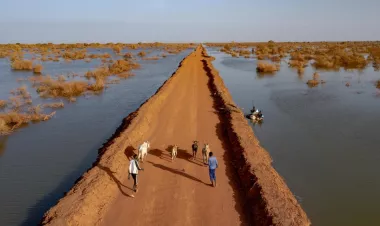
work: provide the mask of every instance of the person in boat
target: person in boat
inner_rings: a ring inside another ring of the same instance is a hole
[[[263,115],[261,111],[259,111],[257,115],[258,120],[259,119],[262,119]]]
[[[256,110],[255,106],[253,106],[251,110],[251,113],[254,113]]]

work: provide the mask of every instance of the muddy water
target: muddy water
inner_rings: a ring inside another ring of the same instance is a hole
[[[284,62],[279,73],[273,76],[256,76],[256,59],[232,58],[222,53],[210,50],[210,54],[217,58],[213,63],[219,71],[237,104],[247,112],[254,105],[263,111],[265,118],[262,125],[252,125],[256,135],[259,139],[262,146],[269,151],[273,159],[273,165],[283,177],[311,219],[313,225],[335,226],[340,225],[380,225],[379,203],[380,199],[380,160],[379,137],[378,133],[380,124],[380,96],[373,83],[380,78],[380,72],[374,72],[372,66],[361,72],[356,71],[352,72],[320,72],[321,79],[326,80],[326,84],[316,88],[307,88],[306,81],[312,77],[313,69],[308,67],[303,77],[298,76],[295,70],[289,69]],[[350,87],[345,86],[346,82],[351,83]]]
[[[97,150],[106,139],[110,137],[125,116],[139,107],[141,103],[151,96],[175,70],[180,62],[191,51],[185,51],[177,55],[171,55],[156,61],[139,61],[142,69],[134,71],[135,76],[125,80],[121,80],[120,84],[111,85],[101,95],[77,98],[77,102],[65,105],[64,109],[58,110],[53,119],[23,128],[8,136],[0,137],[0,225],[36,225],[41,218],[43,213],[61,197],[64,192],[68,191],[79,176],[90,167],[97,157]],[[31,72],[14,72],[10,70],[9,63],[6,59],[0,59],[0,99],[7,99],[10,90],[28,82],[17,83],[15,79],[30,76]],[[77,73],[82,73],[99,65],[101,61],[93,60],[90,64],[82,61],[74,61],[69,64],[62,62],[44,62],[44,73],[54,75],[63,74],[72,72]],[[32,94],[34,103],[41,101],[30,86],[28,91]]]

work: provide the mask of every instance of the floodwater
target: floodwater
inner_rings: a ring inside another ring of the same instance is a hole
[[[57,110],[56,115],[49,121],[37,123],[21,129],[8,136],[0,136],[0,225],[36,225],[42,217],[43,213],[47,210],[72,187],[73,183],[90,167],[97,157],[97,150],[113,133],[120,124],[123,118],[135,110],[159,88],[162,84],[176,69],[179,63],[191,50],[187,50],[177,55],[169,55],[165,58],[152,61],[139,61],[141,69],[134,71],[135,76],[120,81],[120,84],[113,84],[99,95],[77,98],[77,103],[65,103],[65,108]],[[8,99],[10,90],[25,84],[29,87],[29,91],[32,95],[34,104],[42,101],[31,87],[27,81],[17,83],[16,78],[26,78],[32,76],[32,72],[15,72],[10,69],[10,65],[7,59],[0,59],[0,99]],[[54,76],[67,73],[83,73],[100,65],[100,60],[93,60],[89,63],[79,60],[71,63],[59,62],[42,62],[44,68],[43,73]],[[87,51],[91,53],[100,51],[92,49]],[[158,54],[154,50],[151,55]],[[107,51],[112,54],[111,50]]]
[[[320,72],[320,78],[326,81],[324,85],[314,88],[310,88],[305,84],[307,80],[312,78],[313,68],[307,67],[303,77],[298,76],[296,71],[288,68],[286,62],[282,63],[281,69],[276,75],[258,76],[256,72],[256,59],[233,58],[214,49],[208,49],[209,53],[217,59],[212,63],[219,71],[235,102],[248,113],[253,104],[262,111],[265,117],[262,125],[252,125],[253,129],[261,144],[271,155],[273,159],[273,164],[302,205],[314,225],[333,226],[342,225],[346,226],[355,225],[367,226],[380,225],[380,210],[379,206],[380,198],[380,151],[379,147],[380,107],[380,95],[373,82],[380,79],[380,72],[376,72],[370,67],[361,72],[356,71],[348,72],[343,70],[339,72]],[[351,83],[349,87],[345,86],[346,82]]]

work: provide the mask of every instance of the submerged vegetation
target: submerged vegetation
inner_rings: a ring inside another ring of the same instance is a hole
[[[138,43],[134,44],[112,43],[103,44],[95,43],[55,44],[50,43],[36,44],[0,44],[0,58],[8,58],[12,70],[29,71],[34,73],[24,77],[19,77],[14,79],[24,84],[29,81],[36,92],[41,98],[58,99],[59,102],[44,103],[40,105],[33,105],[32,96],[28,91],[26,84],[11,91],[10,97],[1,97],[5,100],[0,100],[0,135],[9,134],[18,128],[31,122],[43,121],[52,118],[55,112],[45,113],[44,110],[62,108],[66,106],[61,99],[65,99],[69,102],[75,102],[79,96],[96,94],[101,92],[111,84],[117,84],[122,80],[134,75],[131,71],[141,68],[134,57],[137,56],[144,60],[156,60],[165,57],[169,54],[177,54],[186,49],[196,47],[191,43],[167,44],[155,42],[157,43]],[[89,64],[92,60],[100,64],[97,68],[90,70],[83,74],[53,75],[54,76],[42,75],[46,61],[65,63],[63,67],[72,67],[74,61],[81,61]],[[154,49],[161,51],[161,53],[151,57],[147,57]]]
[[[33,65],[32,61],[28,60],[19,59],[15,59],[11,64],[12,69],[15,70],[31,70],[33,69]]]
[[[317,71],[323,71],[358,70],[360,71],[372,66],[376,72],[380,70],[380,41],[350,42],[278,42],[270,41],[265,43],[253,42],[237,43],[239,42],[221,43],[206,43],[207,46],[217,48],[222,52],[228,54],[232,57],[257,58],[257,73],[273,73],[281,69],[273,64],[263,63],[263,60],[269,60],[275,63],[279,63],[286,62],[289,67],[295,69],[300,79],[303,80],[303,76],[306,68],[310,66]],[[307,81],[307,84],[312,87],[325,83],[325,81],[314,78]],[[346,85],[350,86],[347,81]],[[376,87],[379,87],[378,82]]]
[[[273,64],[267,62],[259,61],[257,64],[257,69],[256,67],[257,72],[262,73],[273,73],[279,70],[279,65]]]

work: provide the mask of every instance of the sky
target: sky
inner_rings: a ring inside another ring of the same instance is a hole
[[[0,43],[40,43],[44,42],[63,43],[88,42],[122,42],[126,43],[143,42],[193,42],[266,41],[270,40],[279,41],[343,41],[366,40],[380,40],[380,0],[185,0],[66,0],[62,1],[50,0],[0,0]]]

